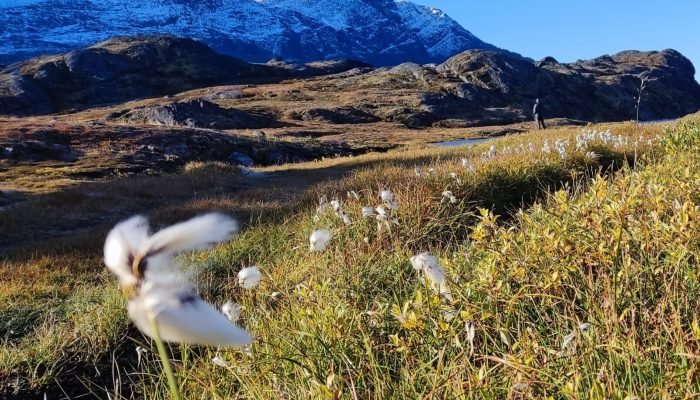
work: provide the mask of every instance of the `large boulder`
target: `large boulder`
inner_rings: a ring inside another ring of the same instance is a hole
[[[333,124],[349,124],[370,123],[379,121],[379,118],[371,114],[353,107],[337,107],[329,109],[321,108],[311,108],[294,114],[293,117],[301,120],[323,122]]]
[[[107,120],[128,123],[170,126],[178,126],[194,128],[237,129],[254,129],[283,126],[272,115],[234,109],[223,108],[206,100],[188,100],[164,105],[147,106],[115,112],[107,116]]]

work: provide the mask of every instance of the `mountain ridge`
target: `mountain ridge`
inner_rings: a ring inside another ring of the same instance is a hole
[[[7,28],[0,32],[0,63],[10,63],[42,54],[62,53],[116,36],[168,34],[200,40],[219,52],[252,62],[265,62],[275,57],[302,62],[321,60],[353,58],[378,66],[395,65],[403,62],[438,63],[461,51],[469,49],[498,49],[476,37],[444,13],[434,8],[418,5],[406,0],[251,0],[156,0],[148,2],[137,0],[17,0],[5,4],[0,23]]]

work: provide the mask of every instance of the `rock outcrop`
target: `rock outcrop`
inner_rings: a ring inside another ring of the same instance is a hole
[[[292,113],[293,118],[306,121],[314,121],[332,124],[353,124],[379,122],[379,118],[371,114],[353,107],[338,107],[329,109],[321,108],[312,108],[296,113]]]
[[[647,83],[642,95],[639,113],[640,120],[655,120],[679,117],[700,110],[700,86],[694,79],[695,70],[691,62],[675,50],[646,52],[628,51],[609,56],[566,64],[549,57],[536,62],[504,52],[486,51],[465,51],[436,66],[407,64],[347,78],[337,85],[346,88],[367,88],[384,93],[402,93],[412,96],[401,101],[404,107],[388,106],[375,107],[375,114],[387,121],[402,121],[400,116],[410,116],[408,126],[466,126],[515,123],[532,118],[531,111],[535,98],[542,99],[546,118],[564,118],[594,122],[628,120],[636,118],[636,101],[642,78]]]
[[[164,105],[148,106],[114,112],[107,116],[105,120],[134,124],[160,125],[174,127],[229,129],[254,129],[284,126],[272,115],[234,109],[223,108],[206,100],[187,100]]]
[[[640,119],[649,120],[678,117],[700,109],[700,87],[694,78],[695,71],[691,62],[674,49],[658,52],[628,51],[609,56],[567,64],[560,63],[550,57],[535,63],[499,52],[479,51],[467,51],[453,57],[437,67],[437,71],[448,77],[461,81],[438,94],[424,97],[424,106],[440,119],[467,114],[475,115],[486,109],[500,109],[504,120],[516,121],[530,116],[534,98],[541,98],[545,107],[547,117],[562,117],[590,121],[606,121],[631,119],[636,117],[636,99],[642,78],[647,80],[640,107]]]

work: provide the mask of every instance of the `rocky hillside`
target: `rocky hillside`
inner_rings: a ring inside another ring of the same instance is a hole
[[[117,35],[150,35],[166,33],[201,40],[220,53],[227,54],[252,62],[263,62],[276,57],[304,62],[344,58],[358,59],[376,65],[393,65],[408,61],[424,63],[441,62],[464,49],[495,49],[477,38],[439,10],[414,4],[406,0],[152,0],[2,0],[0,6],[0,62],[16,61],[41,54],[67,52]]]
[[[0,114],[17,115],[32,115],[84,108],[134,99],[172,94],[196,88],[223,84],[277,81],[289,77],[334,73],[353,68],[368,67],[364,63],[349,61],[337,61],[297,65],[281,63],[266,65],[251,64],[238,59],[216,53],[200,42],[168,36],[115,38],[81,50],[74,51],[61,55],[42,57],[11,65],[0,71]]]
[[[640,119],[653,120],[677,117],[700,110],[700,86],[694,79],[694,66],[677,51],[646,52],[630,51],[566,65],[550,58],[535,62],[501,51],[469,50],[456,55],[439,65],[403,64],[375,69],[360,62],[346,61],[293,64],[277,61],[264,64],[253,64],[218,54],[199,42],[171,37],[137,37],[110,40],[86,49],[11,65],[0,72],[0,115],[32,115],[91,108],[97,105],[110,105],[97,119],[108,122],[230,129],[277,128],[300,125],[357,125],[376,123],[392,123],[412,127],[458,127],[515,123],[530,120],[532,103],[538,97],[543,100],[546,116],[596,122],[628,120],[636,117],[636,98],[642,76],[647,80],[640,107]],[[118,105],[124,100],[151,98],[146,103]]]
[[[668,49],[660,52],[625,51],[611,56],[607,55],[593,59],[568,64],[560,63],[550,57],[535,63],[502,53],[483,51],[467,51],[453,57],[436,68],[436,73],[461,82],[447,87],[438,94],[424,97],[424,105],[439,118],[455,117],[462,118],[465,113],[476,116],[484,109],[497,109],[506,120],[529,118],[533,100],[538,97],[543,99],[547,117],[564,117],[588,121],[607,121],[631,119],[635,117],[636,100],[642,76],[646,79],[646,88],[642,94],[639,119],[646,120],[673,118],[697,111],[700,107],[700,86],[694,78],[695,70],[691,62],[677,51]]]

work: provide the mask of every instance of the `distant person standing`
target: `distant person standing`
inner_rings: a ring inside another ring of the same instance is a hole
[[[544,108],[540,102],[540,98],[537,98],[533,107],[533,113],[535,121],[537,125],[537,129],[546,129],[546,126],[544,120]]]

